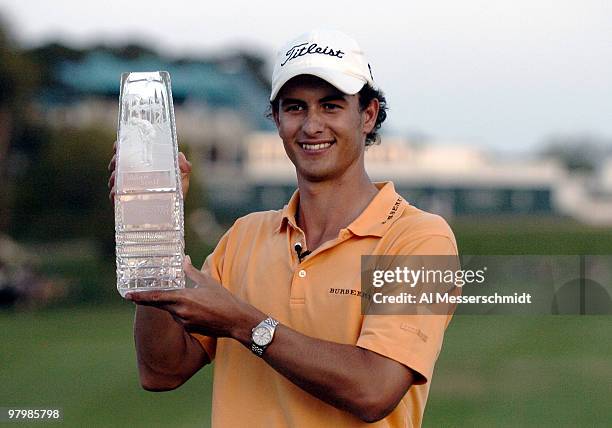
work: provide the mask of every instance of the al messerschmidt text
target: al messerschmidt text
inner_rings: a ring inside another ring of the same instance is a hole
[[[384,303],[395,304],[400,303],[419,304],[423,303],[427,304],[442,303],[459,304],[463,303],[472,304],[532,304],[531,294],[525,292],[521,294],[515,293],[512,295],[502,295],[498,293],[491,295],[474,295],[470,296],[462,295],[453,295],[445,293],[422,293],[418,299],[416,295],[405,292],[400,293],[397,295],[386,295],[380,293],[374,293],[373,298],[374,303],[379,304]]]

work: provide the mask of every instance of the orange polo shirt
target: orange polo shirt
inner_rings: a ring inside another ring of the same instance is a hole
[[[421,425],[433,370],[450,315],[361,315],[361,299],[354,290],[361,290],[360,255],[457,255],[457,247],[452,231],[442,218],[411,206],[396,192],[392,183],[376,183],[379,192],[358,218],[339,232],[337,238],[324,243],[299,263],[293,244],[300,241],[305,248],[304,234],[294,220],[300,194],[297,190],[283,210],[252,213],[237,220],[220,241],[213,253],[206,259],[203,268],[234,294],[289,327],[308,336],[344,344],[352,344],[375,352],[406,365],[421,375],[391,414],[376,423],[368,425],[349,413],[327,404],[299,388],[238,342],[227,338],[216,339],[194,334],[215,362],[213,388],[212,423],[214,427],[366,427],[409,427]],[[376,374],[372,372],[372,381],[376,382]]]

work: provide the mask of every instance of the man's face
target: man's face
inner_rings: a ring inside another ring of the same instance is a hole
[[[322,79],[308,75],[301,75],[292,79],[285,84],[279,94],[279,109],[273,115],[286,151],[296,168],[298,177],[310,181],[322,181],[340,177],[348,171],[360,173],[363,168],[363,156],[365,145],[365,136],[373,129],[378,111],[378,103],[374,101],[365,110],[360,111],[358,95],[346,95]]]

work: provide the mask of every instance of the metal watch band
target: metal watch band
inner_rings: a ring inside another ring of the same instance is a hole
[[[262,356],[265,349],[264,348],[259,346],[254,343],[252,343],[251,346],[251,351],[255,354],[260,357]]]
[[[277,328],[275,327],[278,326],[279,322],[270,317],[268,317],[263,321],[264,323],[269,325],[273,328]]]

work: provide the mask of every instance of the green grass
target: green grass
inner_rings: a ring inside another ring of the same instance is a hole
[[[469,218],[457,219],[450,223],[456,237],[460,253],[471,255],[475,254],[484,255],[526,254],[549,255],[578,254],[612,254],[612,227],[595,227],[583,225],[567,219],[552,217],[496,217],[492,216],[485,218]]]
[[[425,426],[481,427],[502,426],[607,426],[610,418],[609,380],[612,376],[612,365],[609,358],[612,353],[612,317],[526,316],[456,316],[447,333],[444,347],[436,368],[425,417]],[[63,408],[65,426],[209,426],[212,375],[210,367],[205,369],[176,391],[152,394],[141,389],[137,377],[132,332],[133,306],[125,303],[117,307],[101,306],[27,313],[0,313],[0,328],[3,333],[3,343],[0,349],[0,406],[39,406]]]
[[[610,357],[612,353],[612,318],[603,316],[456,316],[449,328],[434,377],[424,425],[429,427],[446,426],[461,427],[482,426],[511,427],[550,426],[565,427],[588,426],[610,426],[610,380],[612,376]]]
[[[138,383],[132,334],[133,306],[127,303],[117,307],[87,307],[71,310],[53,310],[36,313],[0,314],[0,327],[3,337],[0,353],[0,406],[45,407],[62,407],[64,414],[64,423],[70,426],[170,426],[207,426],[210,417],[212,372],[208,367],[196,375],[178,390],[164,393],[153,393],[142,390]]]

